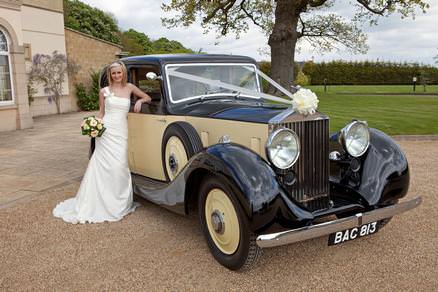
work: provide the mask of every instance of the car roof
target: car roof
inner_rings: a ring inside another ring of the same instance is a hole
[[[164,65],[170,63],[223,63],[249,63],[256,64],[256,61],[252,58],[245,56],[234,55],[216,54],[159,54],[155,55],[151,55],[135,56],[123,58],[120,60],[127,64],[138,63],[150,63],[158,65]]]

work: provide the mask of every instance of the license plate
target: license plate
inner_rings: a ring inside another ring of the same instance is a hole
[[[347,241],[355,240],[355,239],[373,234],[377,232],[379,226],[378,222],[374,222],[366,224],[365,224],[361,226],[330,234],[329,237],[328,241],[328,245],[335,245],[343,243]]]

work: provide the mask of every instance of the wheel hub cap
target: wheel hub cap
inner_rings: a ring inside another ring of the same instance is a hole
[[[221,213],[217,210],[216,210],[212,213],[211,217],[211,221],[214,229],[216,233],[221,234],[223,234],[225,230],[225,225],[223,217]]]
[[[169,158],[169,167],[172,173],[176,174],[178,170],[178,162],[175,156],[176,155],[171,154],[171,156]]]
[[[171,136],[167,142],[165,150],[165,170],[168,176],[171,181],[175,179],[175,178],[184,167],[187,163],[188,159],[187,153],[181,140],[175,136]]]

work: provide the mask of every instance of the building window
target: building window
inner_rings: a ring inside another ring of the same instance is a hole
[[[0,105],[8,103],[9,104],[13,102],[13,95],[11,79],[11,68],[9,51],[8,40],[5,33],[0,29]]]

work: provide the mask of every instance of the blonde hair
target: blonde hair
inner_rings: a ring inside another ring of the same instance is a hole
[[[126,86],[127,82],[127,71],[126,67],[123,62],[119,61],[114,61],[114,62],[110,64],[107,68],[106,72],[109,85],[110,87],[114,82],[111,75],[111,69],[115,67],[121,67],[123,75],[122,82],[122,86]]]

